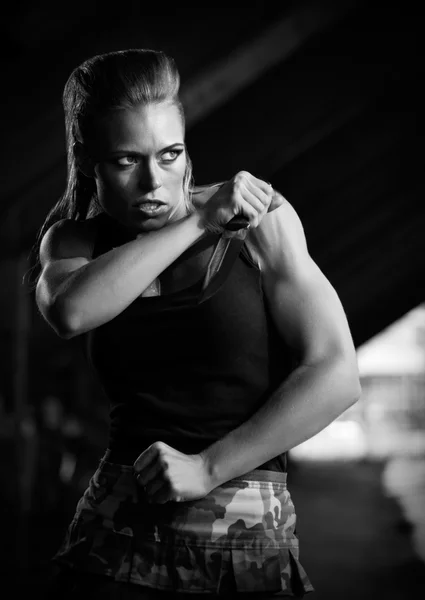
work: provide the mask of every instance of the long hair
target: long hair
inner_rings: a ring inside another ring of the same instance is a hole
[[[185,122],[183,107],[179,98],[180,76],[174,60],[161,51],[146,49],[130,49],[111,52],[95,56],[85,61],[72,71],[64,87],[62,100],[65,118],[66,149],[67,159],[67,178],[65,191],[49,212],[36,237],[36,241],[31,251],[35,261],[32,271],[40,271],[39,253],[41,241],[48,229],[56,222],[62,219],[72,219],[81,221],[94,216],[102,210],[98,202],[94,179],[84,175],[77,165],[76,150],[77,144],[83,144],[91,136],[93,130],[94,120],[114,110],[155,103],[169,102],[177,106],[184,126]],[[186,151],[187,164],[183,181],[184,198],[188,212],[193,210],[190,193],[193,186],[192,163]]]

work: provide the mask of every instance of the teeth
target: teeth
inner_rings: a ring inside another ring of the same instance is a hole
[[[145,203],[141,204],[141,207],[146,209],[151,210],[158,208],[161,205],[158,203]]]

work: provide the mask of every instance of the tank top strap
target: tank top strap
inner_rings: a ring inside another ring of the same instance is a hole
[[[252,254],[246,242],[245,241],[241,249],[240,255],[241,257],[248,266],[257,270],[259,270],[259,267]]]

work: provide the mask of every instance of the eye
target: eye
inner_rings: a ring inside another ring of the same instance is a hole
[[[124,156],[116,159],[117,160],[117,164],[121,166],[128,166],[136,164],[137,160],[137,157],[129,155],[128,156]]]
[[[181,149],[171,149],[173,150],[168,150],[161,155],[161,160],[164,162],[168,163],[172,162],[177,159],[180,154],[181,154],[183,150]]]

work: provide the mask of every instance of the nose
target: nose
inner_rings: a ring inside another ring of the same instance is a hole
[[[158,167],[156,164],[150,162],[140,165],[139,176],[138,182],[141,189],[145,191],[153,191],[161,187],[162,185],[161,175]]]

